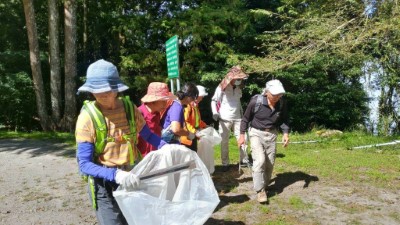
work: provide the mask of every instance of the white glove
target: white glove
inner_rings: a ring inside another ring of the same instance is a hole
[[[205,135],[203,135],[198,131],[196,131],[195,136],[198,138],[200,138],[204,136]]]
[[[218,121],[220,117],[219,113],[214,113],[216,114],[213,114],[212,118],[216,121]]]
[[[122,187],[128,191],[131,191],[138,188],[140,183],[140,180],[137,175],[134,174],[130,172],[128,172],[118,169],[116,173],[115,178],[116,183],[120,184]]]
[[[191,140],[192,140],[196,137],[195,133],[191,133],[191,131],[188,136],[188,139]]]

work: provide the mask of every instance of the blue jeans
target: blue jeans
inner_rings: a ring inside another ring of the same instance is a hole
[[[128,224],[119,207],[115,199],[112,194],[113,191],[117,189],[118,186],[119,185],[113,182],[107,181],[101,178],[94,178],[94,182],[95,194],[97,204],[96,215],[99,224],[104,225],[128,225]],[[88,189],[90,200],[92,202],[91,190],[90,192],[90,187],[88,184]]]
[[[170,144],[180,144],[179,137],[175,135],[172,131],[172,130],[169,129],[169,127],[167,128],[163,130],[162,129],[161,139]]]

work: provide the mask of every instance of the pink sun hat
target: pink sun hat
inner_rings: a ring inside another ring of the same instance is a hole
[[[153,82],[149,84],[147,91],[147,94],[140,100],[144,103],[153,102],[161,100],[165,100],[177,98],[169,91],[168,85],[166,83],[158,82]]]

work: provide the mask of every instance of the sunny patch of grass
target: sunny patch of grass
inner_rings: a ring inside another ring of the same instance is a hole
[[[59,142],[66,143],[71,146],[75,146],[75,139],[74,134],[69,133],[53,132],[40,132],[36,131],[32,132],[19,132],[0,130],[0,139],[19,139],[23,138],[24,139],[45,140],[53,140]]]
[[[294,209],[299,210],[303,210],[312,208],[312,204],[308,203],[305,203],[300,197],[296,196],[291,196],[289,199],[289,203]]]
[[[398,213],[393,213],[395,212],[391,213],[388,215],[400,224],[400,214]]]
[[[231,136],[229,142],[229,152],[230,164],[237,164],[239,161],[239,155],[240,157],[239,151],[236,140],[234,136]],[[221,165],[221,150],[220,145],[216,145],[214,148],[214,153],[215,165]]]
[[[398,178],[400,175],[400,170],[398,166],[400,162],[399,156],[400,152],[392,147],[381,148],[378,152],[377,148],[373,148],[353,150],[349,150],[351,147],[363,145],[380,143],[392,141],[399,138],[393,137],[378,137],[367,135],[362,136],[357,132],[353,133],[345,133],[334,140],[328,140],[324,141],[317,137],[315,138],[321,142],[302,144],[291,144],[284,150],[278,143],[278,156],[275,165],[275,173],[287,171],[300,171],[333,181],[341,181],[345,180],[355,182],[364,182],[369,179],[375,186],[382,186],[389,183],[392,187],[399,184]],[[295,135],[293,139],[301,140],[301,135]]]
[[[264,204],[261,205],[260,203],[259,208],[260,212],[264,213],[262,214],[267,214],[271,212],[271,211],[270,207]]]
[[[280,218],[266,222],[266,223],[263,224],[267,225],[289,225],[292,223],[287,222],[285,216],[281,216]]]
[[[252,208],[250,205],[241,203],[232,203],[227,207],[227,211],[230,215],[230,218],[235,221],[245,221],[246,219],[247,213],[251,211],[248,210]]]

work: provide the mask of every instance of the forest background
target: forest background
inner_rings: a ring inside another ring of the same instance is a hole
[[[267,81],[274,78],[280,79],[285,86],[292,129],[297,132],[305,132],[317,127],[344,130],[362,129],[380,135],[400,134],[398,105],[400,74],[399,48],[400,44],[400,28],[399,6],[397,0],[380,1],[376,0],[339,0],[335,1],[319,0],[273,0],[269,1],[249,0],[175,0],[171,1],[149,0],[130,1],[126,0],[60,0],[10,0],[0,4],[0,128],[18,131],[42,130],[47,131],[74,131],[76,117],[83,102],[88,96],[76,94],[76,90],[84,81],[86,70],[89,64],[102,58],[112,62],[118,67],[122,79],[131,87],[126,93],[139,104],[149,82],[156,81],[168,82],[165,51],[165,41],[176,34],[180,37],[180,78],[182,83],[189,81],[206,86],[211,96],[216,87],[231,66],[240,65],[250,75],[243,92],[243,101],[244,108],[252,95],[259,93]],[[370,103],[373,99],[364,86],[372,87],[379,94],[376,118],[371,119]],[[209,102],[211,98],[206,98],[201,106],[203,119],[211,123]]]

